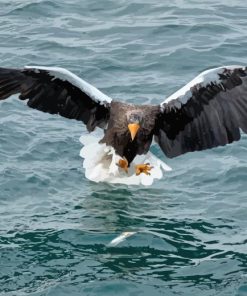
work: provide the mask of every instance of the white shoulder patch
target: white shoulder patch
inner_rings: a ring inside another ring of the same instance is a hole
[[[191,90],[192,87],[198,84],[205,87],[206,86],[212,82],[218,82],[219,80],[219,74],[223,73],[225,69],[234,70],[232,69],[240,68],[244,68],[243,66],[237,65],[234,65],[230,66],[224,66],[207,70],[203,72],[200,74],[187,84],[176,92],[169,96],[165,101],[160,104],[162,110],[164,106],[164,105],[171,101],[176,100],[178,100],[178,106],[187,102],[191,96],[192,95]]]
[[[37,73],[39,73],[39,70],[44,70],[48,72],[49,74],[55,78],[61,79],[63,81],[67,81],[79,88],[91,98],[95,101],[100,103],[102,104],[107,103],[111,103],[112,99],[87,82],[71,72],[63,68],[55,67],[32,66],[25,66],[25,69],[32,69]]]

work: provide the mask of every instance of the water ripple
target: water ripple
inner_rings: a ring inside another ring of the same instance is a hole
[[[156,146],[151,150],[174,169],[150,188],[120,186],[105,184],[95,184],[86,180],[79,155],[81,146],[78,138],[87,131],[82,124],[26,108],[24,104],[13,98],[0,104],[0,295],[165,295],[205,295],[243,295],[247,294],[246,277],[246,189],[246,152],[247,138],[244,134],[240,142],[208,151],[188,154],[171,160],[166,158]],[[135,0],[128,4],[123,0],[57,1],[3,0],[1,4],[1,66],[15,67],[34,64],[64,66],[97,86],[110,96],[131,102],[156,104],[190,80],[202,70],[225,64],[246,64],[246,4],[239,0],[231,2],[207,0],[203,2],[178,0],[174,1]],[[134,235],[115,247],[108,247],[109,242],[124,231],[136,231]]]

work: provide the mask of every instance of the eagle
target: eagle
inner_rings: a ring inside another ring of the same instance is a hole
[[[247,66],[224,66],[204,71],[183,87],[158,105],[139,104],[131,104],[112,99],[90,84],[69,71],[65,69],[56,67],[27,66],[21,69],[0,68],[0,100],[4,100],[15,94],[19,94],[19,99],[27,102],[29,107],[52,114],[58,114],[69,119],[73,119],[83,122],[90,133],[100,127],[103,131],[103,136],[99,144],[111,147],[119,158],[116,164],[118,168],[127,174],[130,166],[134,159],[139,155],[147,154],[154,140],[168,158],[173,158],[188,152],[198,151],[228,144],[239,140],[241,136],[241,130],[247,134]],[[148,175],[152,174],[152,164],[148,163],[135,164],[134,172],[137,176],[143,174]]]

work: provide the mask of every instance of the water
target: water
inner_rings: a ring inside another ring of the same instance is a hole
[[[166,159],[157,146],[153,151],[173,168],[165,177],[148,188],[98,184],[93,183],[85,179],[79,152],[81,148],[79,137],[87,132],[82,124],[29,109],[20,101],[12,98],[0,104],[0,295],[164,295],[223,295],[247,295],[247,244],[247,202],[246,198],[247,184],[247,137],[243,134],[242,141],[226,147],[186,155],[173,159]],[[168,95],[175,91],[204,69],[227,64],[246,64],[247,33],[246,28],[247,4],[239,0],[200,1],[110,0],[67,0],[61,1],[1,0],[0,21],[0,66],[19,67],[34,64],[65,67],[89,81],[111,97],[131,102],[159,103]],[[107,247],[108,243],[123,231],[139,231],[117,247]]]

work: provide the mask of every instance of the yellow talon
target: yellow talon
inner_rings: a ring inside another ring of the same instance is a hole
[[[124,159],[120,159],[118,163],[118,166],[123,169],[127,174],[128,172],[128,162],[126,158],[122,158]]]
[[[135,172],[137,176],[141,174],[142,173],[147,174],[145,175],[150,175],[150,172],[153,167],[149,165],[151,164],[147,163],[145,164],[140,164],[135,166]]]

